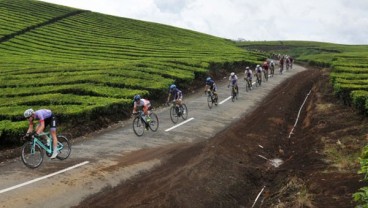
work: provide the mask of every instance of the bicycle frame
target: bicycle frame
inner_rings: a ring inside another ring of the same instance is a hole
[[[139,118],[147,127],[148,124],[145,120],[145,118],[144,120],[142,115],[145,113],[141,110],[140,109],[137,113],[136,117],[140,117]]]
[[[236,86],[234,84],[232,87],[232,95],[236,95]]]
[[[36,144],[40,146],[43,149],[49,154],[50,154],[54,151],[52,151],[53,143],[52,137],[50,137],[50,133],[42,133],[37,137],[33,137],[32,145],[33,145],[32,151],[34,151],[34,147]],[[47,146],[43,143],[41,138],[39,138],[43,136],[47,137],[45,138],[52,141],[51,142],[49,146]],[[57,148],[58,152],[59,150],[63,149],[63,144],[59,142],[58,141]]]
[[[214,102],[215,97],[213,91],[209,89],[207,91],[208,96],[211,97],[212,102]]]

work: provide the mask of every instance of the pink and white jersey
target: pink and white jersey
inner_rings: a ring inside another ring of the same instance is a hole
[[[149,108],[150,102],[150,101],[146,99],[140,99],[140,102],[139,103],[135,102],[134,103],[134,108],[138,107],[142,107],[147,105]]]

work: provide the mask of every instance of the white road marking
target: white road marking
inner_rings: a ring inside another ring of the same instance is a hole
[[[80,163],[78,164],[73,166],[59,171],[42,177],[34,179],[30,181],[20,184],[4,189],[0,190],[0,194],[3,193],[19,188],[36,182],[43,180],[56,175],[73,169],[87,164],[90,162],[88,161],[84,161],[86,162]]]
[[[223,104],[224,103],[230,99],[231,99],[231,96],[229,96],[229,97],[219,103],[219,104]]]
[[[181,123],[178,124],[170,128],[165,130],[166,132],[178,127],[194,119],[193,117],[191,118],[186,120]]]
[[[296,120],[294,125],[289,134],[288,138],[290,139],[290,138],[293,133],[294,129],[296,126],[298,122],[301,111],[305,103],[311,92],[311,90],[310,90],[304,100],[304,101],[301,106],[298,112]]]

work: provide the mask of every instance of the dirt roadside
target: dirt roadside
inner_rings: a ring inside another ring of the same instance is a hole
[[[343,105],[334,97],[329,83],[327,71],[314,69],[302,72],[287,80],[272,91],[254,112],[235,123],[209,140],[164,151],[162,157],[166,159],[164,163],[153,171],[144,173],[113,188],[106,189],[98,194],[91,196],[82,202],[76,207],[252,207],[253,203],[257,207],[353,207],[352,194],[363,185],[357,173],[359,167],[356,159],[368,138],[367,119],[355,113],[355,111]],[[147,158],[159,151],[135,152],[124,158],[124,162]],[[298,124],[289,140],[288,136],[295,122],[300,107],[309,91],[311,92],[301,112]],[[284,163],[277,168],[267,159],[281,159]],[[264,186],[263,191],[256,203],[255,200]]]

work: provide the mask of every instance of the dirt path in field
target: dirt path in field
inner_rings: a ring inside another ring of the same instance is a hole
[[[315,69],[301,72],[275,88],[259,105],[252,113],[241,118],[209,140],[193,143],[179,144],[134,152],[119,161],[120,165],[128,165],[158,157],[165,160],[159,166],[150,171],[145,172],[113,188],[108,188],[84,200],[78,207],[253,207],[353,207],[352,194],[364,184],[358,181],[362,178],[357,175],[358,164],[355,159],[368,138],[367,120],[341,104],[333,97],[327,73]],[[301,111],[299,120],[289,139],[289,135],[295,123],[299,110],[306,98],[305,104]],[[259,199],[255,201],[260,192]]]

